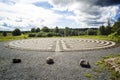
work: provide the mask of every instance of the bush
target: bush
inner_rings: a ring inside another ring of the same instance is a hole
[[[20,36],[21,34],[21,32],[17,27],[14,31],[13,29],[12,35],[15,36]]]
[[[53,35],[53,33],[47,33],[47,37],[52,37]]]
[[[7,36],[7,32],[4,31],[3,34],[3,36]]]
[[[54,33],[53,36],[63,36],[59,33]]]
[[[40,28],[38,28],[37,27],[36,32],[40,32]]]
[[[45,27],[42,28],[42,31],[45,32],[49,32],[51,30],[49,28],[45,26]]]
[[[85,35],[88,34],[84,31],[81,31],[80,30],[79,35]]]
[[[92,29],[88,29],[87,31],[87,35],[97,35],[97,31]]]
[[[120,36],[116,33],[118,32],[113,32],[115,33],[110,34],[108,37],[115,41],[120,42]]]
[[[40,32],[35,36],[40,37],[47,37],[47,33],[43,32]]]
[[[36,31],[35,28],[31,28],[31,32],[35,32]]]
[[[36,37],[36,34],[29,34],[28,37]]]
[[[38,33],[37,36],[38,37],[43,37],[42,33]]]

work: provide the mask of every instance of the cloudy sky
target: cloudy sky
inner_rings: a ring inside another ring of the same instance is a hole
[[[111,21],[111,23],[114,23],[119,16],[120,14],[120,0],[0,0],[0,30],[14,30],[12,29],[18,28],[22,30],[29,30],[33,27],[38,27],[42,28],[44,26],[48,26],[49,28],[53,28],[57,26],[63,28],[67,26],[71,28],[84,28],[89,27],[87,28],[94,27],[98,27],[103,24],[105,26],[109,17]]]

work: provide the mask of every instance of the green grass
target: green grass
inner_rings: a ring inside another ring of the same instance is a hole
[[[120,66],[120,55],[110,55],[108,56],[103,57],[103,59],[101,60],[96,62],[95,64],[101,68],[98,70],[102,70],[100,71],[105,70],[106,70],[110,72],[111,74],[111,76],[109,78],[113,80],[119,80],[120,76],[119,78],[120,74],[119,72],[114,72],[116,71],[112,69],[110,65],[109,65],[103,60],[112,58],[116,58],[118,59],[114,61],[116,64]]]
[[[20,36],[13,36],[10,34],[9,34],[5,37],[1,35],[0,37],[0,41],[4,41],[13,40],[23,39],[27,39],[29,37],[27,35],[23,35],[23,34]]]
[[[83,38],[94,39],[107,40],[114,41],[120,43],[120,35],[119,37],[115,37],[105,36],[99,36],[101,35],[98,36],[94,35],[96,36],[84,35],[82,36],[69,36],[66,38]],[[19,39],[24,39],[28,38],[28,34],[26,34],[19,36],[12,36],[12,34],[11,33],[7,33],[7,36],[6,37],[2,36],[2,33],[0,33],[0,41],[14,40]],[[59,37],[55,37],[54,35],[54,38],[61,38]]]
[[[107,40],[114,41],[120,43],[120,37],[115,37],[103,36],[99,36],[101,35],[97,36],[96,35],[94,36],[85,35],[83,36],[72,36],[69,38],[83,38],[94,39]]]
[[[89,73],[87,72],[83,75],[88,78],[92,78],[92,75]]]

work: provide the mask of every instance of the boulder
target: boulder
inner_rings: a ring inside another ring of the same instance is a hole
[[[13,63],[21,63],[21,59],[13,59],[13,61],[12,59]]]
[[[53,58],[49,57],[48,57],[46,61],[48,65],[49,64],[54,64],[54,62]]]
[[[89,63],[86,59],[81,59],[79,63],[81,67],[90,68],[91,67]]]

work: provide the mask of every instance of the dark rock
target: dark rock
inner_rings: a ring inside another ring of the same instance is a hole
[[[90,68],[91,67],[89,63],[86,59],[81,59],[79,64],[81,65],[79,66],[86,68]]]
[[[13,63],[21,63],[21,59],[13,59]]]
[[[46,61],[48,65],[49,64],[54,64],[54,62],[53,58],[49,57],[48,57]]]

